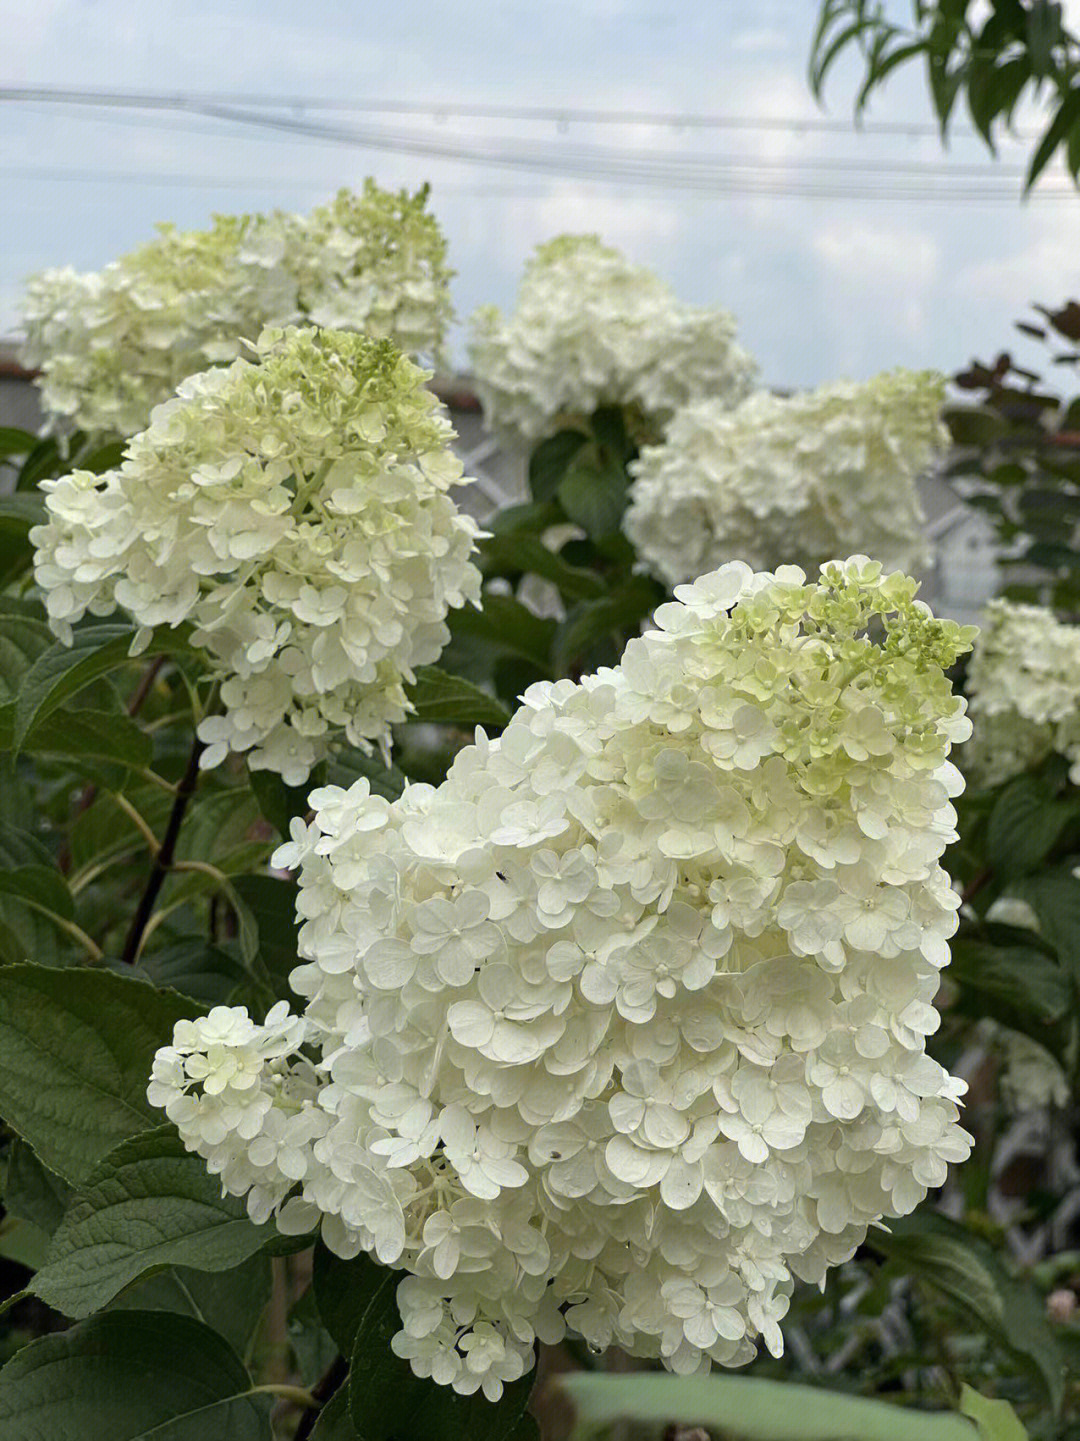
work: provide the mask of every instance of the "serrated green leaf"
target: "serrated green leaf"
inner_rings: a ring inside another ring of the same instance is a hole
[[[515,597],[485,592],[483,610],[468,608],[458,611],[450,622],[453,639],[463,636],[474,638],[482,643],[485,653],[491,656],[510,654],[525,658],[545,672],[551,667],[550,649],[556,628],[555,619],[538,616]]]
[[[82,777],[103,775],[116,784],[127,770],[149,767],[154,753],[151,738],[129,717],[121,712],[74,709],[62,709],[49,714],[33,727],[23,741],[22,751],[29,754],[75,761]],[[14,748],[15,704],[0,705],[0,752]]]
[[[139,969],[156,987],[172,989],[207,1007],[228,1003],[235,992],[249,977],[239,960],[223,948],[193,937],[168,946],[157,948],[149,947],[140,958]]]
[[[327,767],[327,783],[347,788],[362,776],[368,780],[373,793],[380,795],[389,800],[398,799],[404,788],[407,779],[395,764],[386,765],[379,755],[367,755],[354,748],[345,747],[330,757]]]
[[[21,748],[32,727],[40,723],[93,681],[131,662],[130,648],[136,632],[128,625],[107,623],[91,625],[76,631],[71,647],[55,644],[37,658],[26,674],[15,701],[14,744],[16,749]],[[190,650],[185,630],[159,626],[145,652],[150,655],[182,653]]]
[[[477,725],[500,727],[509,721],[509,712],[493,697],[468,681],[433,666],[417,668],[415,684],[408,688],[407,695],[414,709],[413,719],[418,722],[449,724],[469,729]]]
[[[820,1388],[781,1381],[720,1375],[679,1377],[659,1374],[611,1376],[593,1372],[559,1376],[556,1385],[572,1402],[576,1415],[571,1441],[594,1441],[620,1418],[654,1428],[643,1434],[655,1441],[673,1425],[703,1425],[733,1441],[860,1441],[913,1441],[913,1416],[908,1408],[862,1397],[831,1393]],[[918,1412],[917,1433],[921,1441],[978,1441],[972,1423],[951,1412]]]
[[[223,1271],[233,1268],[261,1250],[268,1239],[267,1231],[252,1224],[242,1198],[222,1195],[220,1179],[210,1175],[202,1158],[186,1149],[175,1127],[170,1124],[128,1138],[107,1155],[80,1187],[52,1240],[45,1266],[36,1275],[31,1289],[45,1302],[68,1317],[83,1318],[100,1309],[145,1272],[179,1264],[196,1271]]]
[[[185,997],[158,991],[143,981],[102,970],[50,968],[27,964],[0,968],[0,1116],[35,1149],[42,1161],[65,1179],[77,1184],[118,1143],[161,1119],[146,1102],[146,1087],[154,1052],[170,1040],[175,1022],[200,1013]]]
[[[553,647],[553,660],[557,673],[563,673],[574,663],[588,659],[589,650],[601,639],[615,638],[617,651],[621,650],[627,640],[639,632],[641,624],[652,612],[663,597],[659,587],[645,576],[631,578],[604,597],[575,607],[560,626]]]
[[[0,1432],[6,1441],[132,1441],[271,1441],[267,1399],[251,1396],[251,1380],[233,1351],[221,1337],[194,1319],[160,1312],[117,1311],[102,1314],[65,1332],[42,1337],[20,1350],[0,1371]]]
[[[12,702],[17,694],[23,679],[37,658],[55,644],[55,640],[46,623],[30,615],[7,612],[0,617],[0,702]]]
[[[263,817],[272,824],[281,836],[288,837],[292,819],[298,816],[303,817],[311,808],[307,799],[312,790],[325,783],[325,765],[315,769],[323,774],[313,774],[302,786],[287,786],[279,774],[264,770],[249,770],[248,777],[251,788]]]

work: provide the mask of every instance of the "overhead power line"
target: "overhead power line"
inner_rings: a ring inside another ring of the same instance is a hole
[[[182,110],[221,105],[306,111],[410,115],[443,118],[501,119],[528,122],[609,126],[656,126],[677,129],[721,129],[846,134],[864,133],[905,137],[938,136],[938,126],[922,122],[890,121],[844,121],[821,116],[751,116],[732,114],[570,106],[530,106],[435,99],[419,101],[366,98],[331,98],[323,96],[205,91],[130,91],[44,86],[0,87],[0,101],[37,101],[92,106]]]

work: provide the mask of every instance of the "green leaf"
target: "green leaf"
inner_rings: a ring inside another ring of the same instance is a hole
[[[117,1311],[103,1314],[67,1331],[42,1337],[20,1350],[0,1371],[0,1432],[6,1441],[150,1441],[271,1441],[266,1399],[252,1396],[250,1378],[234,1352],[222,1338],[192,1318],[149,1311]]]
[[[1054,947],[1062,966],[1071,973],[1075,982],[1080,983],[1080,881],[1073,875],[1070,867],[1059,867],[1016,879],[1009,886],[1010,893],[1029,902],[1039,919],[1041,935]]]
[[[183,1267],[173,1267],[145,1277],[130,1287],[111,1305],[111,1309],[170,1312],[192,1317],[223,1337],[241,1357],[246,1360],[258,1335],[272,1286],[272,1269],[269,1255],[260,1252],[235,1268],[219,1272],[202,1272]]]
[[[402,1327],[395,1297],[402,1273],[380,1266],[364,1254],[346,1263],[332,1256],[321,1243],[316,1247],[313,1283],[320,1316],[344,1355],[351,1355],[348,1402],[353,1425],[363,1441],[415,1441],[421,1434],[425,1441],[533,1441],[538,1431],[525,1409],[534,1378],[531,1373],[507,1387],[501,1400],[494,1405],[478,1394],[467,1398],[415,1376],[407,1363],[393,1355],[389,1338]]]
[[[953,942],[949,978],[959,986],[965,1012],[979,1016],[988,1015],[1002,1024],[1021,1031],[1037,1040],[1061,1058],[1066,1041],[1063,1029],[1054,1027],[1069,1012],[1072,991],[1067,974],[1052,959],[1032,945],[1002,946],[962,936]]]
[[[95,680],[131,662],[130,648],[136,633],[129,625],[107,623],[87,626],[76,632],[71,646],[56,644],[37,658],[26,675],[15,702],[14,745],[19,750],[32,729]],[[182,653],[191,650],[184,629],[158,627],[145,654]]]
[[[70,919],[73,913],[73,903],[71,895],[62,875],[54,867],[41,865],[27,865],[14,870],[0,871],[0,895],[7,895],[47,915],[63,920]]]
[[[64,709],[53,712],[34,725],[22,744],[23,753],[75,761],[81,777],[103,778],[113,788],[118,788],[128,770],[149,767],[153,756],[152,739],[125,713],[77,709]],[[15,704],[0,705],[0,752],[14,749]]]
[[[403,773],[393,764],[387,766],[379,755],[366,755],[358,749],[345,747],[331,756],[327,764],[327,783],[346,788],[362,777],[368,779],[372,792],[390,800],[396,799],[401,795],[406,779]]]
[[[266,1230],[251,1223],[242,1198],[222,1195],[220,1180],[209,1173],[201,1156],[186,1150],[175,1126],[168,1124],[122,1141],[85,1180],[53,1237],[45,1267],[36,1275],[32,1289],[42,1300],[65,1315],[81,1319],[100,1309],[141,1275],[173,1264],[199,1271],[222,1271],[235,1267],[260,1250],[269,1238]]]
[[[960,1411],[975,1423],[980,1441],[1027,1441],[1028,1434],[1009,1402],[1004,1399],[991,1399],[983,1396],[966,1384],[961,1384]]]
[[[15,454],[28,454],[38,443],[38,437],[31,432],[14,427],[0,426],[0,459]]]
[[[1038,177],[1049,162],[1058,146],[1069,139],[1075,126],[1080,125],[1080,87],[1065,91],[1053,120],[1047,128],[1031,159],[1025,181],[1025,193],[1029,193]]]
[[[55,639],[46,624],[35,617],[9,612],[0,616],[0,701],[13,701],[27,672],[39,656],[55,644]]]
[[[252,770],[249,766],[248,779],[263,817],[272,824],[282,837],[288,838],[292,819],[298,816],[304,816],[311,808],[307,799],[311,791],[324,783],[323,778],[314,775],[301,786],[287,786],[279,775],[266,770]]]
[[[320,1412],[311,1434],[311,1441],[358,1441],[359,1434],[353,1425],[348,1406],[348,1384],[343,1384],[330,1398]]]
[[[141,955],[138,968],[156,987],[172,989],[207,1007],[229,1003],[236,990],[250,977],[237,958],[222,948],[193,937],[159,949],[150,948]]]
[[[145,1129],[161,1118],[147,1103],[145,1095],[153,1054],[171,1039],[174,1022],[198,1015],[198,1008],[180,995],[157,991],[143,981],[102,970],[50,968],[27,964],[0,968],[0,1116],[35,1149],[44,1164],[76,1184],[120,1141]]]
[[[453,637],[467,636],[481,641],[487,654],[511,654],[527,659],[543,671],[549,672],[551,643],[556,629],[556,620],[537,615],[514,597],[485,591],[482,610],[467,608],[457,612],[450,623]]]
[[[942,410],[941,414],[954,444],[963,446],[988,447],[1008,432],[1008,423],[999,412],[988,406],[960,405],[946,405]]]
[[[493,697],[468,681],[433,666],[417,668],[416,683],[406,691],[414,710],[412,718],[417,722],[449,724],[465,728],[477,726],[503,727],[509,719],[509,712]]]
[[[1059,1411],[1064,1394],[1065,1376],[1063,1358],[1035,1287],[1010,1275],[989,1243],[969,1232],[964,1226],[930,1210],[920,1210],[908,1216],[888,1223],[889,1230],[874,1229],[866,1243],[899,1263],[906,1275],[918,1278],[942,1294],[966,1314],[978,1332],[989,1335],[1042,1382],[1055,1412]]]
[[[49,1244],[49,1234],[31,1222],[7,1214],[0,1222],[0,1257],[23,1266],[34,1273],[44,1264]],[[19,1299],[23,1298],[27,1293],[19,1292]]]
[[[60,1177],[44,1165],[27,1143],[16,1137],[9,1150],[3,1197],[5,1211],[33,1224],[49,1236],[55,1232],[72,1197],[72,1188]]]
[[[619,531],[628,498],[629,482],[624,466],[617,461],[602,457],[593,445],[582,450],[575,456],[558,488],[558,499],[570,519],[583,528],[591,539],[598,540]]]
[[[706,1426],[729,1441],[913,1441],[913,1416],[906,1407],[789,1382],[721,1375],[680,1377],[658,1374],[612,1376],[595,1373],[576,1373],[558,1378],[556,1385],[570,1399],[577,1417],[570,1441],[592,1441],[620,1418],[651,1426],[650,1441],[675,1424]],[[918,1412],[916,1431],[921,1441],[978,1441],[972,1423],[952,1413]]]
[[[592,571],[569,563],[543,543],[537,534],[515,533],[493,535],[480,543],[478,561],[486,576],[496,575],[516,577],[531,573],[550,581],[566,600],[588,599],[603,595],[605,590],[604,582]]]
[[[989,817],[987,836],[987,860],[998,876],[1010,877],[1034,870],[1041,865],[1054,847],[1066,826],[1080,817],[1080,800],[1054,800],[1042,778],[1031,775],[1020,775],[1003,789]]]
[[[639,633],[641,622],[650,615],[662,598],[659,587],[645,576],[633,577],[604,597],[576,606],[559,629],[553,649],[554,664],[558,673],[563,673],[573,664],[587,657],[590,650],[598,641],[613,638],[617,641],[616,649],[620,651],[629,638]]]
[[[240,876],[234,881],[234,891],[247,909],[256,931],[255,954],[279,999],[295,999],[288,980],[290,973],[298,966],[297,943],[298,922],[296,912],[297,888],[295,883],[270,876]]]
[[[535,501],[543,503],[553,499],[571,462],[588,440],[585,432],[574,430],[564,430],[540,442],[531,455],[528,468],[529,489]]]

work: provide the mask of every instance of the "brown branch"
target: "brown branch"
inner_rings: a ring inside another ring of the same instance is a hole
[[[122,955],[123,962],[130,965],[137,962],[145,930],[150,919],[157,897],[172,866],[180,830],[188,805],[197,787],[199,772],[199,760],[205,746],[196,736],[185,772],[178,785],[175,799],[160,849],[154,859],[150,875],[138,906],[126,939]]]
[[[992,880],[994,872],[991,867],[987,867],[977,874],[961,894],[961,903],[966,904],[976,895]]]

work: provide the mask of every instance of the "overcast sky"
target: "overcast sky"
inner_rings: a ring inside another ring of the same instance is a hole
[[[715,114],[753,121],[820,117],[804,77],[817,0],[301,0],[0,0],[0,86],[53,85],[172,92],[191,90],[432,103],[433,113],[410,117],[296,111],[317,123],[372,126],[449,143],[514,142],[740,158],[751,165],[738,176],[767,193],[710,193],[579,179],[399,154],[163,113],[93,111],[27,103],[0,104],[0,173],[4,242],[0,252],[0,332],[16,327],[22,280],[34,268],[64,264],[93,269],[148,237],[157,219],[198,227],[212,212],[307,207],[370,173],[386,187],[432,181],[434,207],[448,236],[459,317],[483,302],[511,305],[522,262],[537,242],[564,231],[593,230],[661,273],[684,299],[728,307],[770,385],[789,386],[867,375],[896,364],[953,369],[1012,343],[1012,324],[1033,300],[1053,304],[1080,292],[1080,200],[1074,195],[1020,202],[1020,150],[1003,150],[1000,175],[937,174],[941,165],[986,167],[990,158],[975,140],[958,136],[946,154],[934,136],[811,133],[751,127],[694,131],[657,126],[510,123],[436,114],[439,101]],[[901,75],[872,113],[876,121],[929,122],[930,110],[921,75]],[[948,200],[852,195],[891,182],[897,165],[934,167],[896,184],[952,187]],[[830,116],[849,118],[852,79],[838,74],[830,89]],[[980,182],[1011,191],[1003,201],[969,195]],[[793,195],[790,188],[831,184],[841,195]]]

